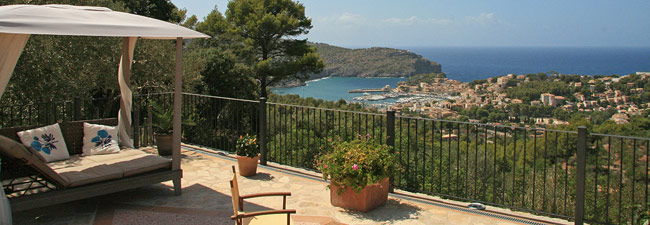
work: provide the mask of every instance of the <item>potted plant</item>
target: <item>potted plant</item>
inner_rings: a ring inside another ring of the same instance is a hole
[[[244,136],[240,136],[236,143],[236,156],[239,168],[239,172],[241,176],[251,176],[256,174],[257,170],[257,164],[260,157],[260,153],[259,146],[255,135],[251,136],[247,134]]]
[[[168,156],[172,154],[173,136],[173,108],[169,107],[165,107],[158,103],[151,100],[150,104],[152,107],[152,113],[154,118],[152,122],[152,126],[156,128],[154,132],[156,143],[158,150],[158,154],[162,156]],[[196,125],[190,117],[183,119],[182,124],[184,125],[191,126]]]
[[[331,151],[318,157],[316,163],[316,167],[323,173],[323,179],[330,180],[330,199],[332,205],[344,208],[365,212],[369,211],[384,204],[387,200],[389,188],[389,176],[394,173],[397,167],[397,160],[390,147],[386,145],[381,145],[369,135],[363,136],[359,135],[356,139],[349,141],[334,140]]]

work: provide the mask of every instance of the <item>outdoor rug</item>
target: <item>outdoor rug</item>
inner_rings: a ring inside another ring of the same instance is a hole
[[[231,225],[235,222],[229,218],[232,216],[232,211],[209,210],[180,208],[153,206],[145,206],[125,204],[110,204],[99,207],[93,225],[128,225],[137,224],[148,225],[163,224],[186,225]],[[330,217],[318,216],[292,215],[293,225],[342,225],[334,219]]]
[[[224,224],[231,225],[235,223],[230,219],[233,211],[204,210],[198,209],[173,208],[169,207],[144,206],[123,204],[112,204],[101,206],[96,215],[94,222],[95,225],[120,225],[143,224],[158,224],[201,225],[205,224],[215,225]]]

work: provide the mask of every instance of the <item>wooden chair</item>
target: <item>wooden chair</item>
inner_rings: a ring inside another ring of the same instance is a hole
[[[230,182],[234,215],[230,219],[236,220],[236,225],[255,225],[259,224],[263,225],[284,224],[291,225],[291,214],[296,213],[296,209],[286,209],[286,197],[292,194],[289,192],[274,192],[245,195],[240,195],[238,186],[237,177],[235,170],[235,166],[232,166],[233,176]],[[283,196],[283,206],[281,210],[271,210],[251,212],[244,212],[244,199],[259,197],[265,197],[267,196]]]

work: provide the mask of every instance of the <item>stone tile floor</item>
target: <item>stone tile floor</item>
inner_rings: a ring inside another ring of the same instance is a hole
[[[464,207],[467,203],[450,201],[424,195],[398,191],[390,196],[386,205],[367,213],[354,212],[331,206],[329,202],[329,191],[326,187],[327,183],[319,179],[317,174],[312,172],[270,163],[270,166],[260,166],[257,175],[250,177],[239,177],[240,193],[245,194],[276,191],[291,191],[293,196],[288,197],[287,209],[297,209],[297,219],[309,220],[309,216],[322,221],[332,221],[323,218],[332,218],[336,221],[346,224],[504,224],[571,224],[567,221],[491,207],[481,213],[477,213]],[[182,180],[183,192],[182,196],[174,196],[171,182],[166,182],[141,188],[74,202],[20,212],[13,214],[15,224],[116,224],[105,216],[107,209],[122,205],[156,211],[183,213],[187,215],[199,215],[206,216],[213,212],[220,215],[231,215],[232,211],[229,182],[231,176],[231,166],[236,164],[236,160],[221,153],[205,149],[197,151],[193,146],[184,146],[182,164],[184,175]],[[246,211],[250,211],[281,207],[282,199],[278,197],[252,199],[244,204]],[[317,220],[302,224],[319,224]]]

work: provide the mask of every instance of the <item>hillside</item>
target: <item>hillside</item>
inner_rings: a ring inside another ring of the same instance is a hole
[[[326,65],[322,73],[313,75],[312,78],[317,78],[330,76],[341,77],[406,77],[418,74],[429,73],[437,73],[441,72],[441,65],[412,52],[398,49],[376,47],[364,49],[349,49],[330,45],[322,43],[311,43],[317,48],[320,55]]]

